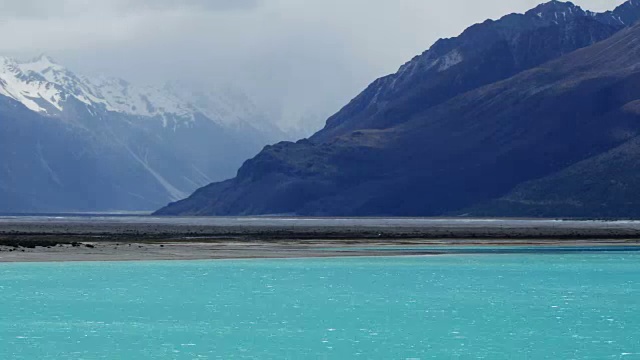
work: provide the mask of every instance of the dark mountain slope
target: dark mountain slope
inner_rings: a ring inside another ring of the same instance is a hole
[[[246,162],[235,179],[203,188],[188,199],[161,210],[159,214],[243,214],[294,213],[312,215],[440,215],[466,208],[503,196],[521,183],[553,174],[576,163],[614,149],[640,134],[640,115],[627,109],[640,97],[640,27],[632,27],[606,40],[500,82],[459,95],[439,105],[413,111],[397,126],[351,132],[320,143],[301,141],[295,144],[283,143],[267,148],[255,158]]]
[[[640,138],[637,137],[610,151],[578,163],[550,176],[522,184],[505,196],[496,200],[460,212],[472,215],[487,216],[510,214],[511,216],[536,217],[588,217],[611,218],[640,218],[640,157]]]
[[[628,2],[612,11],[600,14],[587,12],[571,3],[553,1],[541,5],[523,14],[510,14],[496,21],[488,21],[472,26],[455,38],[439,40],[428,50],[401,67],[397,73],[377,80],[344,108],[328,120],[326,127],[310,139],[315,142],[323,142],[359,129],[382,128],[398,125],[416,113],[444,102],[461,93],[508,78],[520,72],[540,65],[555,58],[609,37],[614,33],[640,19],[640,3]]]
[[[609,11],[599,14],[590,13],[590,15],[597,17],[599,21],[605,23],[616,26],[620,24],[624,24],[628,26],[632,25],[640,19],[640,3],[636,0],[628,0],[623,3],[616,8],[613,11]]]

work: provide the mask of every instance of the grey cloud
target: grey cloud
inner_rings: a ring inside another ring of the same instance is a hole
[[[52,14],[49,16],[58,16],[65,13],[65,0],[59,0],[44,1],[40,0],[23,0],[19,1],[11,0],[0,0],[0,17],[7,19],[15,17],[20,18],[41,17],[45,17],[49,14]]]
[[[513,12],[522,12],[546,0],[446,0],[106,0],[0,0],[0,54],[28,58],[44,52],[74,70],[88,75],[103,74],[122,77],[137,83],[159,84],[168,80],[183,80],[215,85],[222,82],[236,85],[247,91],[263,106],[271,107],[283,122],[294,124],[304,118],[316,118],[310,128],[318,128],[327,117],[344,105],[375,78],[397,70],[400,65],[426,49],[438,38],[455,36],[471,24]],[[601,11],[625,1],[575,0],[577,4],[589,9]]]
[[[50,0],[0,0],[0,18],[6,19],[17,18],[64,18],[75,17],[95,11],[121,13],[139,13],[147,11],[178,11],[182,10],[191,11],[223,11],[252,9],[260,5],[260,0],[184,0],[178,1],[168,0]]]
[[[118,0],[117,5],[120,10],[161,10],[184,9],[192,9],[208,11],[217,11],[236,10],[251,9],[257,7],[259,4],[259,0],[184,0],[180,1],[170,0],[156,0],[152,1],[146,0]]]

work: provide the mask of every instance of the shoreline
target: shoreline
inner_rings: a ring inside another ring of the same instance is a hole
[[[357,244],[346,244],[339,242],[320,242],[291,244],[230,242],[159,242],[153,243],[91,242],[69,245],[62,244],[50,247],[18,248],[0,245],[0,263],[92,262],[116,262],[223,260],[274,259],[335,258],[421,256],[464,255],[501,254],[546,252],[551,253],[559,251],[566,252],[583,251],[590,248],[614,251],[631,249],[640,251],[640,243],[636,241],[605,240],[595,241],[514,241],[506,239],[502,241],[420,241],[399,243],[382,241],[374,242],[361,242]]]
[[[260,259],[384,256],[445,255],[456,251],[443,252],[443,248],[486,247],[599,247],[640,246],[640,223],[609,223],[603,222],[577,223],[539,222],[511,224],[485,222],[457,223],[430,223],[407,226],[317,225],[214,225],[136,222],[89,219],[85,221],[55,221],[12,219],[0,220],[0,263],[13,262],[134,261],[179,260]],[[433,247],[402,252],[402,247]]]

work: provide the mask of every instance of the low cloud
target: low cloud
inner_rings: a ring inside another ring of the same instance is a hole
[[[183,0],[179,1],[173,0],[114,0],[114,6],[118,9],[124,11],[157,10],[164,10],[185,9],[201,11],[218,11],[241,10],[253,9],[259,5],[259,0]]]
[[[183,80],[207,84],[232,83],[246,90],[285,123],[293,124],[314,117],[310,130],[320,127],[324,119],[344,105],[375,78],[396,71],[400,65],[428,48],[437,38],[455,36],[471,24],[513,12],[523,12],[543,0],[450,0],[444,1],[408,0],[0,0],[0,54],[26,58],[45,52],[74,70],[92,75],[98,73],[123,77],[135,82],[157,84],[167,81]],[[596,11],[612,8],[624,1],[580,0],[577,4]]]
[[[182,0],[178,1],[172,0],[19,0],[0,0],[0,17],[6,19],[16,18],[28,19],[69,18],[100,13],[104,15],[115,14],[137,14],[158,11],[223,11],[252,9],[260,5],[260,0]]]

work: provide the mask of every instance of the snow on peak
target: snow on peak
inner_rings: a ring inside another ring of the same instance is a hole
[[[196,111],[194,107],[162,89],[151,87],[142,87],[133,85],[126,81],[118,78],[100,77],[93,81],[95,93],[106,106],[108,110],[113,111],[141,116],[161,116],[170,115],[192,119]]]
[[[177,97],[161,89],[150,87],[140,87],[130,84],[124,80],[104,77],[93,80],[83,76],[78,76],[46,55],[42,55],[34,59],[22,62],[6,57],[0,57],[0,94],[20,102],[32,111],[48,115],[54,115],[64,110],[65,103],[72,97],[88,106],[103,107],[107,110],[131,115],[151,117],[159,116],[163,118],[170,116],[190,121],[194,119],[195,108]]]
[[[63,95],[60,88],[54,83],[49,82],[41,73],[30,70],[28,64],[25,69],[22,63],[10,58],[4,57],[0,57],[0,94],[14,99],[20,102],[31,110],[43,113],[52,114],[62,110],[61,104]]]
[[[41,73],[46,72],[52,70],[64,70],[64,67],[55,62],[52,58],[46,55],[42,55],[30,61],[20,63],[20,68],[25,71],[32,71],[37,73]]]
[[[205,87],[197,88],[177,83],[165,85],[164,87],[138,86],[121,79],[109,77],[90,78],[73,73],[46,55],[42,55],[29,61],[22,61],[0,56],[0,95],[14,99],[33,111],[50,116],[56,116],[63,112],[69,100],[75,99],[90,108],[143,117],[159,118],[164,125],[193,122],[200,115],[222,126],[239,129],[248,127],[261,132],[277,133],[279,130],[246,94],[230,87],[216,88]]]

